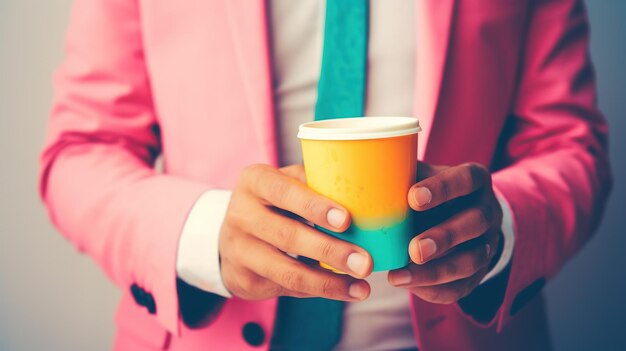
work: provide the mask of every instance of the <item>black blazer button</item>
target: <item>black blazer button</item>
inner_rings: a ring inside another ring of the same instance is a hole
[[[156,304],[152,294],[148,293],[146,293],[145,304],[145,306],[150,314],[155,314],[156,312]]]
[[[146,301],[146,294],[144,290],[137,285],[136,284],[132,284],[130,288],[131,293],[136,303],[141,306],[145,306]]]
[[[253,322],[249,322],[244,325],[242,331],[243,337],[246,342],[252,346],[258,346],[262,345],[265,339],[265,333],[261,326],[257,323]]]

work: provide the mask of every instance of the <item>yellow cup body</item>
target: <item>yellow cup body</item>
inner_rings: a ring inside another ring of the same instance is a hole
[[[375,139],[353,140],[301,140],[307,183],[310,188],[346,207],[352,217],[352,225],[345,233],[337,233],[323,230],[341,239],[352,242],[368,250],[374,259],[374,271],[379,271],[399,268],[409,263],[408,243],[412,237],[412,217],[407,198],[409,188],[414,184],[416,175],[417,143],[417,134]]]

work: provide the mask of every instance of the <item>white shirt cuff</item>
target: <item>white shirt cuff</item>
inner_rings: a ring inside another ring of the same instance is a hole
[[[202,290],[228,298],[232,296],[225,286],[221,276],[219,250],[219,234],[231,196],[231,191],[225,190],[209,190],[200,196],[192,208],[184,225],[179,241],[176,265],[176,270],[178,277],[187,283]]]
[[[479,283],[482,284],[500,273],[509,263],[512,257],[515,242],[514,227],[513,228],[512,212],[506,200],[501,196],[497,194],[497,198],[501,206],[503,214],[501,229],[503,236],[504,243],[502,252],[500,257],[496,264]]]

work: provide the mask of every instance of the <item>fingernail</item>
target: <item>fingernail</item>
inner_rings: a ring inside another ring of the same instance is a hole
[[[432,194],[430,190],[428,188],[424,187],[419,187],[414,189],[414,199],[418,206],[424,206],[430,203],[432,199]]]
[[[404,285],[409,284],[412,280],[412,275],[410,271],[403,269],[404,270],[399,270],[395,272],[391,275],[392,284],[397,285]]]
[[[367,294],[367,290],[363,285],[363,284],[359,282],[355,282],[350,285],[349,290],[348,292],[351,297],[358,299],[364,299]]]
[[[335,209],[337,208],[333,208],[328,211],[327,216],[327,220],[330,225],[337,229],[341,228],[341,227],[344,223],[346,219],[346,214],[343,210]]]
[[[436,244],[432,239],[423,239],[418,242],[420,251],[421,261],[424,262],[435,253],[437,249]]]
[[[346,262],[349,269],[354,273],[358,274],[359,276],[363,276],[367,273],[366,271],[368,267],[368,260],[366,256],[362,254],[356,252],[349,255]]]
[[[491,248],[489,244],[486,244],[485,246],[487,256],[488,255],[489,255]]]

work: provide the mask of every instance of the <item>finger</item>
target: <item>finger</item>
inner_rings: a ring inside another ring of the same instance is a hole
[[[255,223],[253,227],[245,228],[246,231],[277,248],[285,252],[311,258],[330,265],[357,278],[365,278],[371,273],[373,266],[373,260],[367,251],[353,244],[323,233],[296,220],[290,219],[268,210],[259,213],[259,218],[250,222]]]
[[[280,294],[299,293],[336,300],[351,301],[360,301],[366,299],[370,293],[370,286],[365,280],[357,280],[347,275],[336,274],[323,270],[314,269],[290,257],[264,242],[251,236],[251,240],[242,241],[239,248],[242,252],[240,256],[243,265],[262,277],[269,279],[282,287]]]
[[[292,212],[309,221],[332,231],[341,232],[345,231],[350,225],[350,216],[348,212],[344,207],[306,187],[304,184],[292,178],[269,166],[257,165],[251,171],[247,172],[247,177],[253,177],[248,181],[251,186],[251,191],[262,200],[273,206]]]
[[[224,284],[230,293],[240,298],[248,300],[262,300],[272,298],[278,296],[289,296],[301,298],[314,297],[313,295],[303,293],[288,291],[281,286],[261,276],[246,268],[239,263],[235,262],[231,262],[228,258],[221,259],[221,271]]]
[[[403,287],[415,287],[439,285],[448,283],[470,277],[489,265],[490,259],[491,245],[480,242],[468,249],[458,251],[423,265],[419,265],[411,264],[406,268],[401,269],[389,272],[388,279],[392,285]]]
[[[431,286],[415,287],[409,288],[409,291],[428,302],[442,304],[451,304],[466,296],[473,291],[474,288],[479,285],[479,282],[486,273],[486,269],[483,269],[470,277],[441,285]]]
[[[429,229],[412,239],[409,245],[409,254],[413,262],[417,264],[423,264],[435,258],[440,257],[454,247],[463,243],[474,239],[482,235],[492,227],[493,214],[491,209],[485,206],[479,206],[470,208],[459,213],[440,224]]]
[[[418,162],[417,169],[417,176],[418,180],[423,180],[427,178],[431,177],[439,173],[448,168],[450,168],[449,166],[445,166],[431,165],[427,163],[423,162]]]
[[[481,188],[490,182],[490,174],[484,166],[474,163],[469,163],[448,168],[437,174],[423,180],[413,185],[409,191],[408,196],[410,207],[417,211],[424,211],[439,205],[453,199],[467,195]]]

